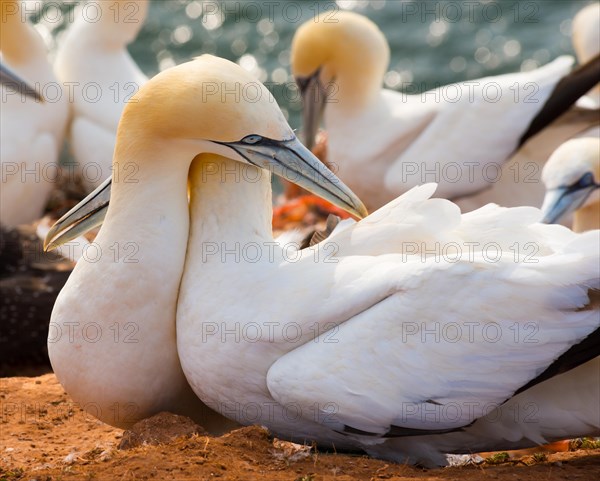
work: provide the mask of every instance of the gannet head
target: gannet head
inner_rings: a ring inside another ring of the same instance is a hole
[[[164,71],[146,83],[125,107],[117,132],[115,159],[130,157],[134,153],[166,145],[177,155],[165,161],[181,161],[187,172],[193,159],[199,154],[215,154],[265,169],[303,187],[362,218],[368,213],[361,201],[307,149],[301,144],[286,121],[276,102],[265,86],[239,66],[226,60],[205,54],[195,60]],[[111,184],[109,179],[56,223],[48,233],[45,246],[56,247],[97,225],[103,220],[110,195]]]
[[[560,220],[564,216],[581,208],[600,202],[600,139],[591,137],[571,139],[561,145],[550,157],[542,172],[542,179],[547,189],[542,208],[544,216],[542,222],[549,223],[554,223]]]
[[[372,102],[381,88],[383,77],[389,63],[390,53],[388,44],[383,34],[375,24],[364,16],[350,12],[326,12],[302,25],[295,34],[291,49],[291,69],[303,97],[303,120],[306,146],[311,148],[326,103],[335,102],[337,107],[351,112],[359,110]]]
[[[248,72],[230,61],[210,55],[202,55],[194,60],[164,71],[148,81],[126,105],[118,129],[118,144],[126,145],[128,138],[169,140],[223,142],[236,142],[251,134],[279,140],[293,139],[294,134],[284,117],[277,103],[265,86]],[[132,131],[136,132],[135,136],[131,135]]]

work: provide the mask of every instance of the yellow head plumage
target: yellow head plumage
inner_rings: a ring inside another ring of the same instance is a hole
[[[237,141],[250,134],[256,134],[273,139],[285,139],[293,137],[293,133],[276,102],[264,85],[238,65],[227,60],[209,55],[203,55],[194,60],[164,71],[147,82],[125,107],[118,130],[118,147],[130,148],[132,142],[151,142],[155,139],[159,142],[174,140],[202,140],[226,142]]]
[[[592,173],[596,183],[600,183],[600,139],[592,137],[584,137],[572,139],[564,143],[554,152],[545,165],[542,174],[542,179],[548,190],[553,189],[570,186],[578,182],[582,177],[588,173]]]
[[[335,12],[326,12],[305,23],[299,28],[294,37],[291,50],[291,66],[293,75],[297,78],[304,78],[312,75],[321,68],[320,77],[322,85],[326,86],[333,81],[336,85],[329,89],[331,102],[337,96],[342,107],[362,106],[372,100],[381,87],[383,77],[389,63],[390,53],[388,44],[383,34],[377,26],[367,18],[355,13],[339,11]]]

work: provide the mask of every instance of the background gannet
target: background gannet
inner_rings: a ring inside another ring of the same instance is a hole
[[[544,222],[553,223],[572,212],[575,212],[573,219],[573,231],[580,232],[600,228],[600,138],[597,133],[595,137],[584,137],[570,140],[558,148],[547,162],[542,173],[542,178],[547,190],[542,209],[544,213]]]
[[[68,102],[46,58],[46,47],[42,38],[21,14],[19,1],[1,0],[0,5],[2,12],[0,35],[1,61],[43,95],[45,102],[11,90],[8,86],[2,86],[3,99],[0,114],[0,161],[2,165],[2,187],[0,191],[0,223],[6,228],[38,219],[42,214],[50,193],[56,181],[58,169],[58,156],[62,146],[64,132],[68,116]]]
[[[148,82],[125,108],[118,130],[114,161],[113,182],[107,181],[59,221],[48,234],[47,242],[51,246],[68,240],[105,218],[103,226],[95,240],[98,254],[91,262],[81,259],[58,297],[52,315],[48,342],[50,359],[55,373],[69,395],[85,409],[104,422],[122,427],[162,410],[186,414],[199,420],[205,428],[218,432],[233,425],[206,408],[193,394],[183,376],[175,344],[175,312],[188,235],[188,211],[187,184],[189,165],[198,153],[233,155],[240,159],[256,150],[264,167],[268,166],[288,177],[300,176],[298,182],[360,215],[365,209],[348,189],[316,160],[311,164],[304,164],[308,152],[294,136],[267,90],[235,64],[209,56],[203,56],[196,60],[165,71]],[[203,98],[202,87],[216,78],[234,89],[237,82],[255,83],[267,106],[256,106],[239,118],[240,109],[223,110],[220,95]],[[243,138],[231,137],[236,131],[226,126],[239,124],[271,139],[266,145],[254,136]],[[136,179],[124,180],[125,160],[135,162],[139,168]],[[279,113],[278,122],[267,123],[262,119],[275,108]],[[111,204],[106,213],[107,195],[112,187]],[[118,417],[113,406],[120,408]]]
[[[477,192],[496,180],[499,167],[514,151],[516,147],[564,111],[598,81],[598,69],[591,66],[570,75],[573,60],[566,56],[534,71],[490,77],[446,86],[422,94],[410,95],[380,88],[389,60],[389,47],[381,31],[367,18],[351,12],[339,12],[334,23],[322,16],[305,23],[297,32],[292,43],[291,66],[304,99],[304,130],[310,148],[323,108],[328,137],[328,160],[339,166],[339,174],[371,208],[379,207],[413,186],[432,180],[439,181],[438,197],[452,198]]]
[[[73,118],[69,133],[71,150],[78,163],[77,170],[89,192],[110,176],[117,127],[124,106],[147,79],[127,51],[127,45],[133,42],[144,23],[149,6],[147,0],[119,0],[114,2],[97,4],[102,11],[98,21],[90,22],[83,13],[83,6],[79,7],[75,22],[67,31],[59,47],[55,63],[55,70],[58,77],[71,90]],[[132,169],[127,175],[133,175]]]
[[[198,396],[217,411],[244,424],[264,424],[277,435],[301,442],[315,440],[326,446],[363,449],[372,454],[390,459],[432,464],[443,462],[442,452],[508,448],[599,432],[598,395],[586,396],[594,382],[570,385],[578,403],[569,415],[557,408],[530,423],[525,418],[501,422],[483,416],[515,395],[553,381],[555,374],[577,367],[595,355],[584,350],[597,337],[600,324],[597,308],[591,307],[588,292],[598,284],[598,232],[575,234],[563,227],[539,224],[540,212],[534,208],[506,209],[491,205],[463,216],[449,200],[431,199],[436,186],[419,186],[360,222],[335,232],[324,242],[290,257],[271,237],[271,178],[258,169],[273,150],[271,130],[282,129],[276,139],[293,135],[266,93],[259,103],[224,101],[209,110],[210,123],[190,124],[182,138],[204,139],[224,135],[231,150],[195,158],[190,174],[190,232],[177,309],[178,350],[185,375]],[[210,82],[239,81],[241,87],[253,80],[233,66],[205,72]],[[425,331],[454,329],[439,342],[421,341]],[[411,445],[414,436],[444,436],[439,440]],[[166,72],[201,81],[180,67]],[[477,423],[486,425],[489,433],[479,439]],[[245,172],[237,177],[214,175],[214,172]],[[257,166],[236,170],[240,159]],[[167,119],[173,111],[170,107],[154,116]],[[552,402],[560,403],[564,393],[558,390]],[[470,335],[465,322],[479,329]],[[200,89],[192,103],[200,102]],[[194,118],[185,111],[183,120]]]

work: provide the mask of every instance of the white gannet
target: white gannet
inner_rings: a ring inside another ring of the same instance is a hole
[[[116,241],[115,234],[141,244],[135,279],[125,285],[108,262],[95,272],[119,286],[78,278],[79,293],[59,299],[53,319],[74,317],[60,311],[77,311],[88,302],[110,302],[112,309],[121,309],[121,303],[160,302],[163,289],[170,290],[169,309],[177,295],[177,347],[184,372],[196,394],[212,408],[243,424],[266,424],[277,436],[347,449],[361,449],[383,458],[428,464],[443,463],[443,453],[525,446],[548,440],[599,432],[598,395],[586,396],[594,382],[570,383],[574,373],[586,367],[590,339],[596,343],[600,320],[589,304],[589,287],[598,285],[598,232],[575,234],[561,226],[539,224],[540,210],[530,207],[507,209],[491,205],[462,216],[455,205],[444,199],[431,199],[435,185],[418,187],[361,221],[335,231],[327,240],[303,251],[288,251],[272,239],[270,169],[357,214],[365,214],[360,202],[299,143],[267,90],[238,65],[205,55],[195,61],[164,71],[148,83],[124,112],[115,156],[136,155],[141,177],[136,184],[115,183],[106,220],[97,240],[101,245]],[[67,240],[100,216],[106,204],[92,197],[54,227],[48,242]],[[539,400],[547,409],[538,413],[515,401],[559,381],[564,389]],[[241,94],[223,98],[202,89],[210,83]],[[79,375],[91,388],[94,365],[80,365]],[[524,415],[504,412],[499,406],[509,398],[508,405],[526,410]],[[190,207],[188,239],[187,195],[188,167],[195,156],[189,175]],[[505,416],[490,419],[490,410]]]
[[[389,47],[383,33],[367,18],[351,12],[338,12],[333,22],[328,19],[328,13],[309,21],[298,29],[292,42],[291,65],[303,98],[305,139],[310,148],[322,113],[328,134],[328,160],[337,166],[339,176],[372,208],[379,207],[414,186],[434,180],[440,183],[436,196],[451,198],[476,193],[496,181],[499,168],[519,145],[557,117],[598,81],[598,72],[591,65],[569,74],[574,60],[566,55],[534,71],[509,74],[453,84],[420,94],[410,95],[381,88],[389,61]]]
[[[586,63],[596,56],[600,50],[600,3],[593,3],[583,8],[574,18],[572,24],[572,41],[579,63]],[[577,103],[583,107],[592,108],[600,108],[600,84],[598,84]]]
[[[560,146],[553,154],[544,167],[542,177],[547,190],[542,209],[544,213],[544,222],[553,223],[570,213],[574,212],[573,223],[573,231],[580,232],[600,228],[600,138],[597,132],[594,137],[585,137],[573,139]]]
[[[190,389],[181,370],[175,342],[175,314],[187,243],[189,218],[187,183],[189,165],[198,153],[220,153],[226,155],[233,151],[225,143],[236,141],[239,149],[264,153],[261,165],[273,164],[273,169],[297,180],[303,186],[317,191],[357,213],[364,212],[362,205],[344,185],[328,172],[319,173],[320,164],[294,136],[268,91],[247,73],[240,78],[248,88],[268,98],[240,119],[241,108],[221,109],[220,95],[206,97],[202,86],[214,78],[235,89],[241,68],[223,60],[204,55],[195,61],[167,70],[148,82],[125,108],[117,134],[112,185],[109,179],[61,219],[48,233],[47,242],[50,246],[64,242],[102,221],[109,192],[111,202],[103,226],[95,240],[96,251],[81,259],[57,299],[51,318],[48,344],[51,363],[59,380],[71,397],[85,409],[103,421],[116,426],[124,426],[162,410],[190,415],[196,419],[206,410]],[[205,413],[202,426],[213,431],[223,430],[227,423],[214,413]],[[254,145],[254,137],[235,137],[236,131],[251,131],[274,140]],[[123,177],[126,162],[135,162],[139,168],[134,179]],[[312,176],[330,181],[322,188]],[[276,111],[279,116],[270,122],[263,121]],[[116,418],[115,405],[121,410]]]
[[[430,464],[442,462],[442,453],[529,445],[566,436],[600,432],[598,383],[587,381],[591,368],[585,365],[558,384],[570,386],[572,377],[587,368],[586,383],[575,384],[571,393],[552,397],[539,399],[545,410],[539,413],[512,399],[507,405],[527,412],[514,418],[506,409],[498,409],[504,419],[483,417],[523,388],[522,400],[536,387],[558,382],[556,377],[534,386],[535,382],[560,372],[566,361],[583,362],[574,351],[564,358],[558,357],[600,329],[599,311],[587,310],[589,286],[598,284],[598,232],[581,237],[560,226],[548,227],[537,223],[541,213],[535,208],[503,209],[492,205],[461,217],[457,207],[442,199],[429,200],[435,189],[430,185],[415,189],[355,225],[332,234],[325,242],[290,259],[273,244],[269,222],[271,212],[269,176],[248,175],[254,182],[211,176],[210,172],[236,172],[235,160],[208,158],[196,160],[191,173],[191,221],[189,242],[177,311],[178,348],[184,372],[198,396],[216,410],[244,424],[265,424],[278,436],[342,448],[355,447],[384,458]],[[486,260],[486,248],[503,250],[502,260]],[[463,257],[438,254],[448,247],[461,249]],[[471,259],[466,254],[466,245],[476,246]],[[254,163],[254,153],[245,151],[244,157]],[[468,334],[467,325],[482,331]]]
[[[2,86],[2,107],[0,111],[0,158],[2,174],[2,185],[0,191],[0,223],[5,227],[11,227],[38,219],[42,214],[49,196],[58,176],[58,156],[63,144],[64,132],[68,118],[68,102],[48,63],[46,47],[40,35],[22,14],[19,1],[1,0],[0,5],[2,12],[0,35],[1,62],[44,96],[44,101],[32,97],[25,91],[15,92],[8,86]]]
[[[110,176],[117,127],[124,106],[147,79],[127,51],[127,45],[135,39],[143,25],[149,6],[147,0],[120,0],[111,3],[94,2],[94,9],[86,9],[84,4],[75,11],[76,20],[66,33],[59,46],[55,63],[55,72],[70,93],[72,101],[73,119],[69,134],[71,150],[78,163],[77,170],[89,192]],[[99,14],[97,21],[90,21],[84,13],[98,10]],[[131,165],[127,175],[134,176],[135,165]]]

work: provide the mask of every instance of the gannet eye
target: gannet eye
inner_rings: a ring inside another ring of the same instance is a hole
[[[253,145],[251,144],[256,144],[262,141],[264,139],[259,135],[249,135],[245,137],[240,141],[243,143]]]
[[[584,174],[576,183],[570,186],[570,188],[576,190],[586,188],[592,186],[594,183],[594,177],[592,172],[587,172],[589,173]]]

